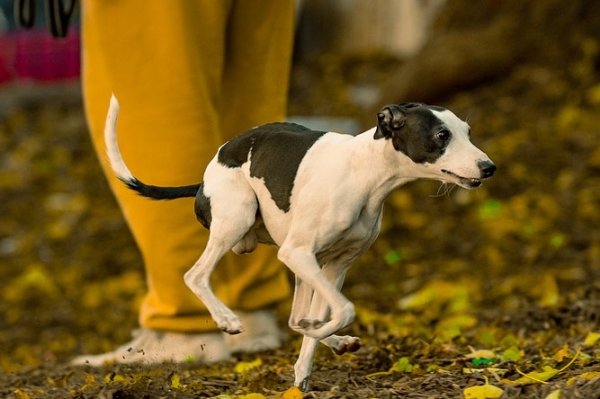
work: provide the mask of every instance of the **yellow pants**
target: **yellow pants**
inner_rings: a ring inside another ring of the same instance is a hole
[[[104,157],[103,128],[111,92],[115,93],[121,105],[118,127],[118,138],[125,162],[139,179],[150,184],[172,186],[201,182],[204,169],[220,145],[230,137],[256,125],[283,119],[285,115],[293,35],[294,0],[84,0],[82,38],[83,89],[86,115],[94,144],[110,183],[142,254],[147,274],[148,292],[141,305],[140,324],[149,328],[185,332],[214,330],[215,325],[204,306],[183,283],[183,275],[199,257],[209,234],[195,219],[192,199],[159,202],[144,198],[127,189],[115,179]],[[274,248],[260,247],[252,255],[241,257],[229,253],[213,273],[212,286],[217,296],[232,309],[253,310],[272,305],[288,297],[290,292],[284,268],[275,258]]]

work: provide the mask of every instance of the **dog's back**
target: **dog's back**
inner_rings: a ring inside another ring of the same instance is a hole
[[[249,175],[254,178],[263,179],[264,184],[271,194],[272,199],[282,211],[288,212],[290,208],[290,199],[295,178],[300,164],[308,150],[326,133],[319,131],[315,131],[293,123],[270,123],[250,130],[236,137],[222,146],[219,150],[217,159],[220,164],[232,168],[240,168],[249,161]]]

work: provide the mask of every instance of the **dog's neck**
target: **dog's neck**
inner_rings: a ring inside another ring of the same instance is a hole
[[[360,169],[355,169],[354,172],[359,175],[360,181],[367,185],[372,195],[372,201],[381,203],[394,189],[409,182],[417,179],[419,175],[418,171],[419,165],[415,164],[409,157],[394,149],[393,145],[389,140],[383,139],[374,139],[375,128],[372,128],[354,137],[350,144],[354,146],[354,158],[357,160],[356,165],[360,165]]]

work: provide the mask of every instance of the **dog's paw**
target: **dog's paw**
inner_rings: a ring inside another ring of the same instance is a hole
[[[235,314],[231,313],[231,314],[224,315],[220,317],[216,321],[218,328],[227,333],[233,335],[238,334],[244,331],[243,325],[240,320]]]
[[[339,336],[333,335],[321,341],[328,347],[337,355],[341,355],[348,352],[356,352],[361,346],[360,338],[352,336]]]
[[[244,330],[243,326],[241,324],[237,324],[233,323],[234,324],[219,324],[218,326],[222,331],[227,333],[231,335],[235,335],[243,332]]]
[[[307,377],[300,381],[295,383],[295,385],[299,388],[301,392],[308,392],[309,388],[309,377]]]
[[[301,319],[298,323],[298,327],[303,330],[306,330],[317,329],[321,327],[325,324],[325,322],[321,320],[311,319]]]
[[[327,324],[325,321],[313,319],[308,319],[304,318],[294,323],[289,323],[289,327],[294,331],[300,334],[311,337],[320,339],[320,328]]]
[[[244,330],[242,326],[233,328],[228,326],[219,326],[219,327],[222,331],[231,335],[236,335],[242,333]]]
[[[296,325],[290,324],[290,327],[295,331],[307,336],[321,340],[325,339],[348,325],[353,321],[355,313],[353,304],[349,302],[341,307],[339,311],[334,313],[329,321],[318,320],[314,319],[300,319]]]

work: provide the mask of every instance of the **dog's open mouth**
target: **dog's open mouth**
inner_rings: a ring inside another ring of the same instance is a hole
[[[469,178],[458,175],[448,170],[442,168],[442,172],[457,179],[459,184],[460,185],[466,188],[475,188],[479,187],[482,183],[482,179],[480,178]]]

